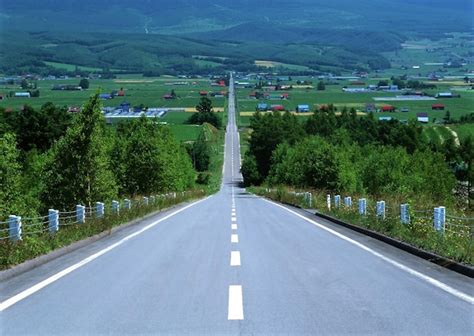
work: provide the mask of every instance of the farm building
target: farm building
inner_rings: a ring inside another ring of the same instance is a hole
[[[257,110],[260,111],[267,111],[268,109],[268,104],[264,103],[261,103],[257,104]]]
[[[380,109],[381,112],[393,112],[395,111],[395,107],[391,105],[383,105]]]
[[[117,95],[118,96],[120,97],[124,97],[125,96],[125,92],[122,88],[121,91],[120,89]]]
[[[285,111],[285,109],[283,105],[279,105],[280,104],[276,105],[271,105],[271,110],[274,111]]]
[[[107,100],[112,99],[113,99],[113,98],[112,94],[104,93],[102,94],[100,94],[99,97],[101,99]]]
[[[423,123],[427,123],[429,122],[429,118],[427,113],[417,113],[417,121]]]
[[[281,99],[288,99],[289,98],[289,94],[287,93],[282,93],[281,95]]]
[[[390,117],[379,117],[378,120],[381,121],[390,121],[394,118]]]
[[[297,105],[296,111],[298,112],[307,113],[305,112],[310,112],[310,108],[308,104],[299,104],[301,105]]]
[[[31,96],[30,92],[15,92],[14,97],[26,98],[30,98]]]
[[[169,94],[166,94],[161,97],[166,100],[171,100],[175,98],[173,95]]]
[[[199,92],[200,96],[204,97],[208,95],[208,92],[203,90],[202,90]]]
[[[441,92],[436,94],[436,98],[460,98],[460,95],[458,94],[454,94],[451,92]]]
[[[370,112],[376,112],[376,108],[375,104],[371,103],[367,103],[365,106],[365,112],[369,113]]]
[[[405,107],[403,107],[399,110],[402,112],[409,112],[409,108]]]
[[[432,110],[444,110],[445,108],[446,107],[442,104],[433,104],[432,106]]]

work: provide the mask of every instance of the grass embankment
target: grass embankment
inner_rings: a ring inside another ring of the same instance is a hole
[[[472,238],[474,227],[474,214],[458,212],[448,207],[446,211],[446,224],[444,234],[433,230],[433,209],[436,205],[420,200],[409,202],[411,223],[407,225],[401,224],[399,206],[403,201],[394,197],[386,197],[386,215],[385,219],[376,216],[376,201],[367,197],[367,215],[363,216],[359,215],[358,210],[357,197],[352,198],[353,205],[349,208],[343,205],[343,199],[342,195],[340,208],[335,208],[333,199],[331,210],[326,209],[326,192],[311,191],[313,203],[311,207],[322,213],[334,217],[352,224],[372,230],[415,246],[465,264],[474,265],[474,246]],[[251,187],[249,191],[276,201],[308,208],[308,204],[304,197],[293,194],[291,189],[287,188],[269,189],[261,187]]]
[[[174,205],[184,202],[200,198],[205,196],[205,192],[201,190],[194,190],[183,193],[170,194],[162,197],[157,196],[154,203],[151,198],[148,205],[143,204],[139,199],[132,200],[132,205],[130,210],[125,209],[122,203],[119,215],[111,213],[111,204],[106,204],[105,209],[105,216],[102,218],[96,218],[93,209],[86,217],[85,224],[80,224],[76,223],[75,215],[68,214],[64,217],[60,214],[59,220],[60,226],[59,230],[54,234],[48,233],[48,223],[41,223],[38,225],[23,228],[22,241],[15,242],[5,239],[0,241],[0,270],[6,269],[23,262],[48,253],[52,251],[103,232],[109,231],[113,228],[136,219],[142,218],[146,215],[157,211],[161,211]]]
[[[207,124],[203,124],[203,131],[208,142],[210,146],[210,161],[209,170],[200,174],[207,174],[207,184],[203,187],[206,189],[207,193],[212,194],[216,192],[220,189],[222,178],[222,167],[224,163],[224,151],[225,131],[216,129],[213,125]]]

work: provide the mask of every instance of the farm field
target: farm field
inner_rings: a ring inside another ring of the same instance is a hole
[[[0,107],[18,109],[27,104],[37,108],[47,102],[52,102],[58,105],[75,106],[81,106],[89,96],[99,90],[103,93],[108,93],[124,89],[126,96],[103,101],[103,106],[116,106],[125,101],[129,102],[133,106],[160,107],[172,107],[189,108],[193,109],[197,104],[200,98],[199,91],[203,90],[208,92],[225,90],[225,88],[215,87],[211,87],[209,79],[182,79],[166,77],[150,78],[135,75],[133,76],[120,76],[115,79],[94,79],[90,80],[90,88],[82,91],[52,91],[53,85],[78,85],[80,80],[79,78],[63,80],[41,80],[37,82],[40,93],[40,98],[8,98],[0,101]],[[6,95],[11,91],[17,92],[22,91],[18,86],[4,85],[0,85],[0,95]],[[211,98],[215,107],[223,109],[225,98]],[[166,100],[161,97],[172,90],[176,91],[177,99],[171,100]],[[169,85],[178,82],[187,83],[186,85]]]
[[[391,105],[398,109],[407,108],[409,112],[375,113],[375,117],[392,117],[401,120],[406,120],[415,119],[417,113],[423,112],[428,113],[431,123],[441,120],[449,109],[452,119],[458,119],[463,115],[474,112],[474,90],[452,91],[460,94],[462,98],[450,98],[438,99],[430,101],[396,101],[386,100],[376,101],[372,98],[376,98],[386,97],[390,98],[403,94],[400,92],[396,93],[382,92],[358,93],[350,93],[342,92],[343,86],[354,87],[349,81],[338,81],[331,85],[326,85],[326,90],[322,91],[318,91],[314,88],[300,88],[295,85],[292,89],[278,92],[286,92],[290,95],[288,99],[262,99],[260,100],[249,98],[249,94],[255,89],[238,89],[237,93],[239,113],[241,113],[240,120],[242,124],[246,124],[250,113],[255,111],[256,105],[260,102],[264,102],[270,105],[274,104],[283,105],[287,111],[295,111],[298,104],[308,104],[313,112],[319,105],[334,104],[339,110],[345,106],[349,108],[354,108],[359,112],[364,112],[366,104],[373,104],[378,108],[384,105]],[[430,95],[435,95],[440,92],[449,92],[453,86],[465,88],[462,81],[451,82],[446,84],[441,81],[435,83],[437,89],[427,90],[422,90]],[[300,78],[292,78],[292,82],[285,83],[285,85],[295,84],[296,80],[308,80],[313,82],[313,87],[318,83],[318,78]],[[441,104],[445,105],[445,110],[436,111],[431,109],[433,104]],[[377,84],[380,79],[369,79],[364,81],[365,85],[373,84]],[[302,118],[307,117],[302,114]]]
[[[226,90],[226,88],[216,87],[211,87],[209,79],[180,79],[172,77],[146,78],[135,75],[124,75],[114,79],[90,79],[90,89],[79,91],[54,91],[50,89],[55,85],[78,85],[80,79],[76,78],[64,80],[43,80],[36,82],[41,93],[39,98],[8,98],[0,101],[0,107],[15,109],[20,109],[25,103],[35,108],[39,108],[48,101],[61,106],[81,106],[91,95],[99,90],[103,93],[108,93],[124,88],[125,96],[103,101],[103,106],[115,107],[124,102],[128,102],[133,106],[182,108],[181,112],[172,110],[165,114],[159,121],[166,123],[175,137],[181,142],[195,141],[203,128],[199,126],[185,124],[189,117],[196,111],[195,107],[200,99],[199,91],[203,90],[208,92]],[[211,98],[215,110],[224,120],[224,106],[227,98]],[[12,91],[23,91],[16,86],[5,86],[0,86],[0,96]],[[172,90],[176,91],[177,99],[167,100],[161,98]],[[177,82],[187,82],[187,85],[170,85]],[[117,124],[119,120],[113,120],[112,124]]]

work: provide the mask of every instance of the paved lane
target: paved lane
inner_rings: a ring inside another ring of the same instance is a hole
[[[248,194],[241,187],[239,140],[235,119],[234,90],[231,84],[225,151],[224,179],[219,193],[177,213],[169,211],[17,277],[2,284],[0,298],[3,302],[88,257],[113,246],[110,250],[39,290],[0,311],[0,334],[201,334],[212,335],[259,334],[332,335],[336,334],[463,335],[473,334],[473,304],[399,268],[357,245],[361,244],[391,260],[439,281],[472,299],[474,289],[472,280],[424,261],[372,239],[322,221],[319,227],[285,208]]]

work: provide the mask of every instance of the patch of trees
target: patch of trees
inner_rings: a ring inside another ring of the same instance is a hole
[[[188,120],[188,124],[196,124],[201,125],[204,123],[208,123],[212,125],[217,128],[222,128],[222,121],[218,114],[213,111],[212,101],[206,97],[202,97],[199,103],[196,107],[197,112],[190,116]]]
[[[29,108],[6,117],[4,111],[0,111],[0,156],[0,180],[2,187],[0,191],[0,218],[4,219],[11,214],[32,215],[45,212],[49,208],[64,210],[71,210],[78,203],[91,205],[96,201],[109,201],[114,198],[165,192],[187,190],[194,185],[196,178],[191,159],[183,145],[177,142],[166,126],[160,125],[144,117],[124,124],[120,124],[115,128],[107,127],[100,109],[100,99],[96,93],[80,112],[72,117],[64,115],[65,111],[48,103],[38,111]],[[49,119],[40,119],[52,115]],[[46,127],[49,122],[52,127]]]
[[[368,193],[376,195],[393,192],[408,196],[423,195],[436,200],[451,197],[456,178],[463,181],[472,181],[472,169],[473,151],[472,139],[468,138],[459,146],[455,146],[454,141],[446,141],[441,145],[434,145],[423,137],[421,126],[413,122],[403,124],[395,120],[387,121],[377,121],[372,114],[360,118],[354,109],[343,108],[337,116],[334,106],[330,104],[320,111],[316,112],[303,123],[288,113],[282,114],[277,112],[263,115],[257,112],[251,119],[252,134],[249,140],[249,149],[246,153],[242,167],[245,185],[258,185],[265,182],[271,184],[286,184],[296,187],[310,187],[338,191]]]

